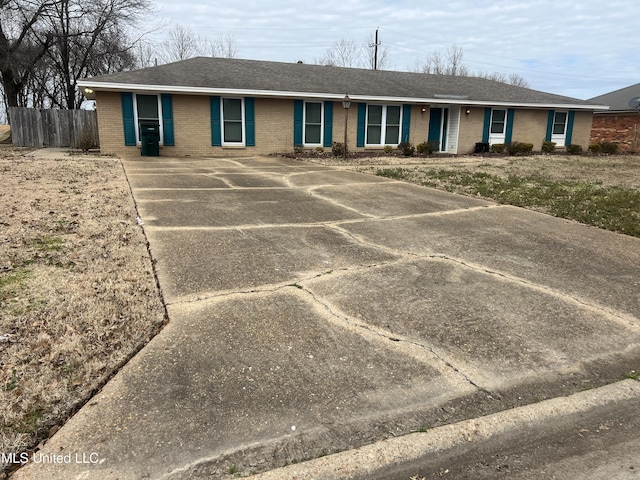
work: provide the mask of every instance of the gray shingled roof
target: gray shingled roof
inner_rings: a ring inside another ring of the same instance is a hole
[[[640,97],[640,83],[595,97],[588,101],[599,104],[610,105],[610,111],[638,111],[629,106],[629,101],[634,98]]]
[[[503,102],[515,104],[574,105],[579,108],[594,104],[581,100],[510,85],[482,78],[424,74],[418,73],[347,68],[317,65],[236,59],[198,57],[178,62],[132,71],[91,78],[81,82],[82,86],[92,85],[97,89],[108,84],[135,85],[153,85],[159,87],[185,87],[193,89],[225,89],[253,91],[306,93],[359,96],[370,98],[383,97],[422,99],[439,99],[454,98],[474,102]]]

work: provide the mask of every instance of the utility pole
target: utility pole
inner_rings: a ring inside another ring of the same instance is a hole
[[[377,27],[375,33],[375,42],[374,44],[370,44],[370,47],[373,47],[374,49],[373,70],[377,70],[378,45],[379,46],[380,44],[378,35],[379,29],[379,27]]]

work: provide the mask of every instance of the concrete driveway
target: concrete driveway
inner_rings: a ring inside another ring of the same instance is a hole
[[[640,240],[533,212],[350,171],[270,157],[239,159],[177,159],[161,157],[123,161],[155,262],[170,318],[170,324],[49,442],[47,452],[95,454],[95,462],[32,465],[20,471],[20,478],[222,478],[235,472],[246,475],[371,444],[378,441],[536,403],[618,381],[640,365]]]

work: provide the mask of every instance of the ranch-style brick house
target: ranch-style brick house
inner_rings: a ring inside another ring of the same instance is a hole
[[[233,153],[250,155],[289,152],[296,146],[311,149],[331,147],[332,142],[344,142],[346,120],[349,151],[379,149],[405,141],[417,144],[426,141],[437,142],[440,152],[462,154],[474,152],[477,143],[506,143],[517,141],[532,143],[539,151],[544,140],[552,140],[559,147],[570,144],[588,145],[594,112],[608,107],[576,99],[514,86],[482,78],[346,68],[329,66],[236,59],[199,57],[164,65],[86,79],[79,82],[80,88],[96,101],[102,152],[123,155],[141,155],[141,123],[154,122],[159,126],[161,156],[207,156]],[[349,109],[342,106],[346,94],[350,101]]]

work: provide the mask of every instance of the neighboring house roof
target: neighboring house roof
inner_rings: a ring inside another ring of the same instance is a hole
[[[96,77],[78,82],[80,87],[102,90],[158,91],[176,93],[319,98],[341,100],[347,93],[353,101],[399,101],[413,103],[440,103],[474,105],[501,105],[529,107],[557,107],[595,110],[607,108],[586,101],[515,86],[482,78],[377,70],[359,69],[317,65],[236,59],[198,57],[160,66]]]
[[[616,90],[596,97],[595,97],[587,101],[600,104],[609,105],[611,112],[620,112],[622,111],[637,112],[637,110],[629,106],[629,101],[634,98],[640,97],[640,83]]]

